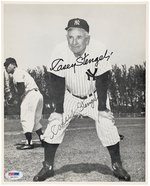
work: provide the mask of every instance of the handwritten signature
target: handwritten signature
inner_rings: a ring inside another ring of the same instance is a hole
[[[94,98],[90,100],[90,101],[86,103],[87,102],[83,101],[77,103],[77,107],[79,110],[79,112],[81,112],[86,108],[91,105],[92,108],[94,108],[94,102],[98,100],[97,99],[94,93]]]
[[[71,114],[66,116],[64,122],[62,122],[62,123],[58,125],[59,124],[55,125],[57,124],[51,126],[51,134],[50,139],[51,139],[55,138],[53,137],[57,135],[59,131],[63,130],[63,128],[66,129],[66,125],[68,125],[71,120],[72,119],[76,116],[81,114],[78,113],[80,113],[86,108],[91,105],[92,108],[94,108],[94,102],[97,101],[96,95],[94,93],[94,98],[92,98],[89,102],[81,101],[77,103],[77,108],[75,110],[71,110]]]
[[[51,134],[50,139],[53,139],[55,135],[56,136],[57,135],[59,131],[60,131],[64,128],[65,129],[64,127],[69,124],[70,120],[74,118],[77,114],[76,110],[77,112],[77,109],[73,110],[75,111],[71,110],[71,114],[66,116],[64,122],[62,122],[62,123],[58,125],[59,124],[55,125],[52,125],[51,128]]]
[[[51,64],[50,72],[51,71],[57,71],[66,70],[72,68],[74,68],[74,74],[76,71],[76,67],[83,66],[81,65],[86,65],[91,63],[95,63],[96,68],[97,67],[100,60],[101,61],[105,59],[108,61],[110,58],[110,57],[113,53],[112,51],[109,55],[108,52],[108,50],[106,50],[104,54],[94,58],[88,58],[89,54],[86,53],[85,52],[83,57],[81,56],[77,58],[75,63],[62,65],[62,64],[59,63],[63,62],[65,61],[61,58],[55,59]]]

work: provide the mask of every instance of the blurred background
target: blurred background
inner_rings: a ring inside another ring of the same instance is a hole
[[[40,90],[44,97],[44,104],[50,103],[50,108],[52,108],[51,101],[47,99],[47,79],[46,77],[47,69],[50,63],[49,59],[52,51],[55,46],[66,39],[66,34],[65,27],[67,26],[68,20],[76,17],[83,18],[90,24],[90,33],[91,37],[96,39],[105,44],[106,47],[113,52],[112,61],[112,70],[111,83],[109,88],[111,101],[111,106],[114,113],[119,117],[130,116],[144,116],[145,112],[145,82],[146,60],[146,4],[103,4],[97,3],[81,4],[34,4],[30,3],[26,4],[20,3],[5,3],[3,6],[3,42],[4,46],[3,55],[4,60],[8,57],[12,57],[16,59],[18,66],[28,71],[32,75],[40,89]],[[10,90],[16,97],[12,78],[5,73],[5,90],[5,97]],[[19,114],[19,109],[17,105],[9,107],[5,103],[5,115],[12,115]],[[43,113],[46,114],[50,110],[44,107]]]

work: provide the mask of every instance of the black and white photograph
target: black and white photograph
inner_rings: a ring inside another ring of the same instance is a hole
[[[2,1],[2,54],[1,69],[3,76],[3,106],[4,114],[2,130],[3,142],[3,183],[33,183],[38,182],[51,183],[112,183],[145,184],[147,180],[147,145],[146,136],[147,132],[146,119],[146,95],[147,45],[147,19],[148,2],[112,3],[93,2],[60,3],[23,1],[19,2],[8,2]]]

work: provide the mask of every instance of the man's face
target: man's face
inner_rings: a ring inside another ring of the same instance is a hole
[[[16,67],[15,65],[11,64],[10,63],[6,69],[7,73],[12,74],[13,74]]]
[[[68,30],[67,37],[69,47],[76,57],[81,56],[84,52],[86,48],[86,47],[89,43],[90,36],[88,35],[86,35],[86,33],[83,29],[79,28],[72,28]]]

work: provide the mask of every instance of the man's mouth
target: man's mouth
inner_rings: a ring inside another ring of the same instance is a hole
[[[72,46],[73,49],[77,49],[81,46]]]

